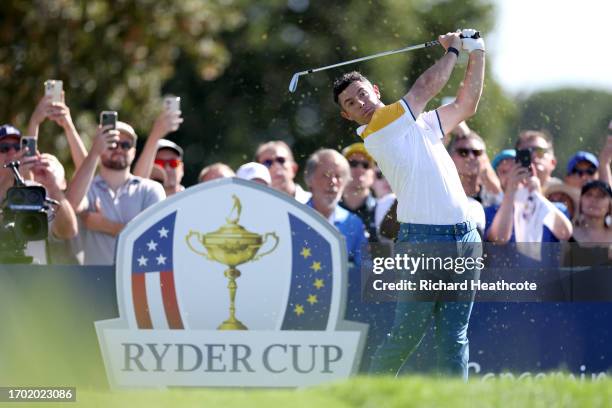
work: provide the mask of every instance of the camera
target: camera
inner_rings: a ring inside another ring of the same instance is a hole
[[[516,152],[515,162],[520,164],[522,167],[529,168],[531,165],[531,150],[529,149],[517,149]]]
[[[42,240],[48,238],[48,226],[49,214],[53,212],[53,208],[49,204],[58,203],[54,200],[49,199],[45,188],[41,186],[32,186],[26,185],[18,170],[19,162],[11,162],[4,166],[12,170],[16,181],[16,185],[8,189],[6,196],[2,205],[2,216],[0,224],[0,263],[31,263],[33,258],[25,256],[25,249],[28,242]]]

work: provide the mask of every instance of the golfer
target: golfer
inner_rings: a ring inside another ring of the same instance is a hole
[[[401,224],[398,241],[411,243],[450,242],[467,243],[480,241],[475,224],[467,219],[468,202],[455,166],[443,143],[444,135],[450,133],[459,123],[475,114],[482,91],[485,65],[484,41],[472,29],[440,36],[439,41],[446,51],[445,55],[423,73],[401,100],[389,105],[382,103],[379,88],[357,72],[346,73],[333,83],[334,99],[341,109],[341,117],[361,124],[357,130],[371,156],[375,159],[398,199],[397,218]],[[460,375],[467,380],[467,365],[469,356],[467,330],[475,292],[470,291],[457,302],[398,302],[391,332],[372,357],[370,373],[396,375],[403,364],[420,343],[432,321],[435,326],[435,335],[439,373]],[[427,112],[423,111],[428,102],[445,87],[461,51],[469,52],[469,60],[464,79],[460,85],[454,102]]]

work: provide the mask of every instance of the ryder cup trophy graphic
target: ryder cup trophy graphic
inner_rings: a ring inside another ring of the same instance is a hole
[[[219,325],[218,330],[247,330],[246,326],[235,317],[235,299],[237,287],[236,279],[241,276],[240,271],[235,267],[244,263],[257,260],[274,251],[278,245],[280,239],[273,231],[262,235],[247,231],[244,227],[238,224],[241,214],[242,206],[237,196],[233,194],[234,205],[225,224],[216,231],[204,234],[191,230],[185,239],[189,248],[194,252],[208,259],[228,266],[224,273],[229,280],[228,286],[230,297],[229,318]],[[271,249],[258,254],[259,249],[267,242],[269,237],[275,241]],[[205,247],[206,251],[201,251],[193,247],[191,241],[195,236],[201,247]],[[234,211],[236,215],[232,218]]]

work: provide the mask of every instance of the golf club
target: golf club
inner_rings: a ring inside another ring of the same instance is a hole
[[[297,88],[298,81],[300,76],[309,74],[354,63],[368,60],[389,55],[411,51],[419,49],[432,47],[441,44],[436,40],[395,50],[386,51],[368,56],[355,59],[327,66],[307,70],[295,73],[292,78],[289,85],[289,91],[293,93]],[[480,37],[480,33],[478,32],[471,37],[476,39]]]

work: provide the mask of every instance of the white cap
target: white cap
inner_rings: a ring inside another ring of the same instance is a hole
[[[260,179],[264,181],[269,185],[271,184],[271,177],[268,168],[262,164],[254,162],[250,162],[243,165],[238,169],[236,173],[236,177],[243,179],[248,180]]]

